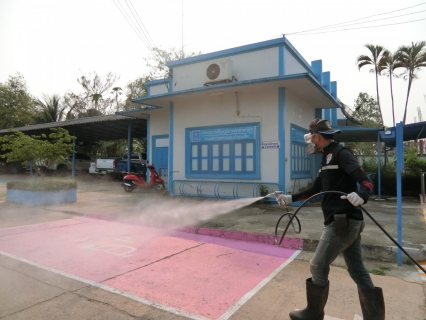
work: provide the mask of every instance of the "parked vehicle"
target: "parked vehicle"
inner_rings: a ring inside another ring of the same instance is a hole
[[[150,179],[148,183],[146,180],[147,176],[146,175],[146,168],[144,173],[139,173],[127,172],[123,179],[122,186],[126,192],[132,192],[135,188],[146,189],[153,189],[159,192],[164,191],[165,189],[164,181],[159,177],[158,173],[157,173],[153,164],[148,166],[150,173]]]
[[[94,163],[95,170],[94,168],[95,173],[99,173],[104,174],[109,173],[114,171],[116,167],[116,161],[119,159],[115,158],[105,158],[103,159],[96,159]]]
[[[5,159],[1,158],[0,159],[0,173],[12,173],[10,174],[22,173],[26,171],[25,169],[25,165],[21,164],[23,163],[19,161],[7,162]]]
[[[43,167],[43,172],[45,168],[46,169],[50,171],[57,171],[64,172],[72,170],[72,154],[63,160],[59,162],[55,162],[48,166],[47,168]],[[80,153],[75,153],[75,170],[78,171],[88,171],[91,163],[92,161],[90,157],[84,154]],[[27,166],[27,170],[29,170],[30,165],[28,162]],[[39,164],[40,165],[41,161]]]
[[[95,173],[117,173],[124,174],[128,171],[127,168],[127,161],[128,157],[127,153],[120,158],[106,158],[96,159],[95,167],[96,166]],[[130,166],[130,172],[142,173],[145,172],[146,174],[146,166],[148,162],[146,153],[135,152],[131,154],[130,161],[131,161]]]
[[[78,171],[87,171],[89,168],[92,161],[90,157],[84,154],[80,153],[75,153],[75,170]],[[61,162],[56,162],[51,165],[47,168],[48,170],[67,171],[72,170],[72,155],[70,155],[65,161]]]

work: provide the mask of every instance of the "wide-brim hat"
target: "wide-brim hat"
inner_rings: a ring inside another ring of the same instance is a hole
[[[335,129],[332,128],[328,120],[316,118],[309,125],[309,131],[313,133],[330,134],[334,134],[341,133],[341,130]]]

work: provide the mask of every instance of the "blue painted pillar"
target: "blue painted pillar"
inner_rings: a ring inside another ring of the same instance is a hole
[[[336,100],[337,98],[337,81],[334,81],[330,82],[330,93]]]
[[[127,162],[127,172],[130,172],[131,159],[132,145],[132,133],[131,135],[132,128],[132,124],[129,120],[128,127],[128,134],[127,147],[128,151]]]
[[[329,92],[331,91],[330,88],[330,81],[331,75],[330,77],[330,72],[323,72],[323,82],[322,84],[325,89]]]
[[[377,190],[378,194],[378,199],[381,199],[381,146],[380,133],[378,133],[377,151],[378,155],[378,177],[377,182],[378,180],[378,186]],[[385,147],[386,149],[386,146]]]
[[[285,186],[285,180],[286,182],[285,171],[286,166],[285,157],[285,129],[286,131],[285,124],[285,88],[281,87],[278,90],[278,139],[280,143],[278,154],[278,181],[279,189],[286,193]]]
[[[73,146],[72,161],[72,177],[74,180],[75,176],[75,166],[76,162],[75,159],[76,145],[76,141],[74,138],[73,142]],[[76,136],[76,131],[74,126],[73,131],[73,136]]]
[[[171,195],[173,195],[173,167],[174,161],[173,163],[174,149],[174,103],[170,102],[169,108],[170,106],[169,125],[169,165],[168,163],[169,171],[168,188],[170,196]],[[191,150],[185,150],[190,154]]]
[[[322,85],[323,81],[322,64],[322,60],[316,60],[311,62],[311,65],[315,75],[319,83]]]
[[[397,240],[399,245],[402,246],[402,171],[404,167],[404,157],[403,134],[403,126],[402,121],[396,125],[396,137],[397,159],[397,173],[396,171],[397,179]],[[398,248],[397,257],[398,262],[398,266],[402,266],[402,252],[400,248]]]

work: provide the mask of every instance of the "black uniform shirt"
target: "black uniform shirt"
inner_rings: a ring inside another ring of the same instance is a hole
[[[293,202],[313,195],[322,191],[340,191],[347,194],[355,192],[362,197],[366,204],[373,187],[371,182],[365,173],[361,168],[355,156],[347,149],[339,145],[335,142],[331,142],[323,151],[323,156],[318,175],[311,188],[292,196]],[[347,199],[340,199],[341,195],[337,194],[324,194],[321,205],[324,216],[324,224],[327,225],[334,221],[334,214],[347,214],[349,218],[357,220],[363,220],[362,212],[360,208],[353,206]]]

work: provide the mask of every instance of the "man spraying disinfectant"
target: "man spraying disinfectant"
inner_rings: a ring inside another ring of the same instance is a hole
[[[341,191],[348,195],[344,196],[333,194],[324,194],[321,205],[324,217],[324,228],[318,246],[310,263],[310,270],[312,277],[306,280],[307,307],[303,309],[290,312],[290,319],[295,320],[322,320],[324,316],[324,308],[327,301],[329,290],[329,282],[328,277],[331,263],[342,253],[350,275],[358,287],[358,293],[364,320],[380,320],[385,319],[385,305],[381,288],[375,287],[368,272],[363,263],[361,251],[361,233],[364,227],[363,213],[359,206],[367,202],[373,188],[372,183],[360,166],[355,156],[347,149],[341,146],[333,140],[333,135],[342,132],[331,127],[329,121],[325,119],[314,119],[309,126],[309,133],[304,136],[307,146],[308,153],[323,153],[322,160],[317,177],[312,187],[300,193],[288,195],[277,192],[275,196],[279,205],[285,205],[309,197],[322,191]]]

